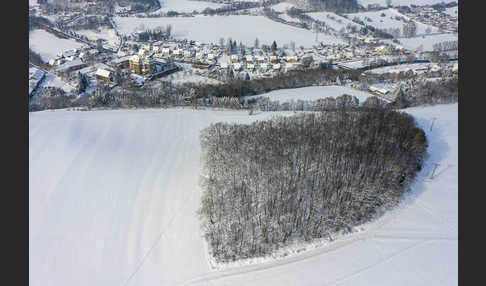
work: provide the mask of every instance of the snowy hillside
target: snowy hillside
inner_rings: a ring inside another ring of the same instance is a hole
[[[399,40],[401,45],[407,49],[411,50],[415,50],[421,46],[423,51],[433,51],[433,44],[449,41],[458,41],[458,35],[450,33],[445,33],[443,34],[439,34],[420,36],[409,38],[400,38]],[[385,40],[385,42],[392,43],[392,40]]]
[[[372,26],[378,29],[400,29],[401,32],[405,22],[399,19],[402,18],[409,22],[410,18],[401,13],[397,9],[391,8],[386,10],[363,12],[357,13],[347,14],[349,19],[353,19],[356,17],[368,25]],[[434,33],[438,32],[438,28],[415,21],[417,28],[416,34],[420,36],[425,35],[427,28],[430,28],[431,32]],[[369,20],[366,19],[371,19],[371,23]],[[400,17],[398,19],[395,17]]]
[[[397,210],[386,214],[380,219],[363,227],[361,231],[321,247],[285,259],[223,271],[211,271],[196,215],[199,204],[200,191],[198,184],[200,165],[199,131],[213,122],[225,121],[242,123],[268,118],[276,113],[262,113],[252,116],[242,111],[197,111],[188,109],[97,111],[88,112],[48,111],[29,114],[29,285],[33,285],[308,285],[457,285],[457,237],[458,225],[457,202],[458,145],[457,104],[408,109],[428,135],[430,156],[411,192]],[[428,179],[435,163],[439,164],[432,180]],[[435,121],[432,131],[428,128],[435,117]]]

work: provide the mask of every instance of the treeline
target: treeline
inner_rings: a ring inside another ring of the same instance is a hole
[[[375,96],[368,97],[364,102],[360,103],[358,98],[347,94],[336,97],[328,97],[315,100],[292,100],[288,102],[273,101],[266,97],[260,97],[253,99],[243,101],[243,108],[245,109],[267,111],[324,111],[337,110],[343,108],[357,108],[361,107],[366,108],[387,108],[391,107],[388,103]]]
[[[109,107],[113,108],[136,107],[156,107],[177,106],[189,101],[197,105],[212,106],[213,99],[218,98],[235,98],[227,108],[233,108],[235,102],[239,102],[240,97],[261,94],[274,90],[289,88],[295,88],[315,85],[332,84],[336,82],[337,78],[357,80],[360,74],[360,71],[352,71],[334,70],[323,67],[316,69],[311,69],[304,71],[291,71],[283,73],[271,78],[267,78],[252,80],[234,80],[224,84],[214,85],[187,83],[181,86],[173,85],[169,83],[162,87],[153,87],[143,86],[142,88],[134,87],[120,87],[111,89],[100,86],[96,94],[83,96],[83,100],[79,100],[74,98],[70,101],[62,101],[67,104],[72,101],[73,106],[64,106],[60,108],[73,107],[77,107],[80,102],[86,103],[85,98],[96,98],[96,100],[90,100],[91,107]],[[58,101],[52,97],[42,98],[42,101],[31,101],[29,107],[29,111],[35,111],[47,109],[53,106],[49,101]]]
[[[391,105],[395,108],[404,108],[429,104],[442,104],[458,102],[458,96],[459,92],[458,87],[458,76],[454,76],[449,78],[432,81],[420,81],[406,92],[401,92]]]
[[[201,132],[201,139],[203,170],[201,185],[203,190],[200,214],[204,236],[208,243],[210,253],[218,263],[268,255],[278,249],[296,241],[308,241],[319,238],[326,238],[334,233],[366,222],[376,214],[379,208],[396,204],[420,168],[427,145],[425,133],[416,126],[413,118],[406,114],[384,109],[341,109],[319,113],[306,113],[291,117],[277,117],[268,121],[258,121],[249,125],[222,123],[213,124]]]

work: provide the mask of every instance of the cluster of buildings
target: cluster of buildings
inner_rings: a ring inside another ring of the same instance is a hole
[[[403,13],[415,21],[436,27],[443,31],[457,33],[458,31],[458,15],[454,16],[448,14],[438,10],[436,8],[427,6],[418,6],[410,8],[410,12]]]

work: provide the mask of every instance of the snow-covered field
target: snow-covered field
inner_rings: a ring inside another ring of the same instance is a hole
[[[181,85],[185,83],[216,84],[221,84],[221,82],[217,80],[202,76],[195,74],[190,74],[183,72],[185,71],[181,71],[167,76],[161,79],[163,81],[169,81],[173,83],[171,84],[177,85]]]
[[[287,14],[284,13],[277,16],[285,21],[290,22],[300,23],[298,22],[300,22],[297,18],[293,18],[291,17]]]
[[[206,43],[218,43],[222,36],[225,40],[229,37],[238,42],[242,41],[246,45],[253,46],[256,37],[258,38],[261,44],[271,45],[274,39],[279,47],[294,41],[297,46],[311,47],[316,44],[315,40],[315,36],[312,31],[291,26],[276,22],[262,16],[234,15],[230,16],[207,16],[185,17],[142,18],[130,17],[115,17],[114,19],[121,34],[129,34],[142,24],[147,28],[152,29],[159,26],[165,27],[166,25],[171,24],[173,28],[173,34],[176,38],[183,39],[185,38]],[[327,44],[336,43],[343,43],[343,41],[335,37],[327,35],[319,35],[319,40]]]
[[[57,87],[62,89],[66,92],[72,92],[74,89],[74,87],[73,87],[62,80],[61,78],[54,74],[50,73],[48,73],[43,81],[41,86],[44,87]]]
[[[354,26],[359,27],[361,26],[348,19],[331,12],[311,12],[313,13],[308,13],[306,14],[316,20],[324,22],[329,26],[337,31],[341,30],[342,28],[346,28],[348,24]]]
[[[277,90],[266,93],[260,95],[252,96],[247,97],[249,98],[268,97],[274,101],[279,100],[281,103],[286,102],[301,100],[311,100],[313,101],[322,98],[331,97],[335,98],[344,94],[355,96],[359,99],[360,103],[364,102],[368,97],[373,96],[372,94],[355,89],[343,86],[310,86],[312,87],[307,87],[291,89],[285,89]]]
[[[419,36],[411,38],[400,38],[399,40],[401,45],[405,48],[414,51],[418,48],[422,46],[423,51],[433,51],[433,45],[440,42],[451,41],[458,41],[458,37],[457,34],[447,33],[442,34],[438,34],[422,36]],[[385,40],[385,42],[392,43],[392,40]]]
[[[102,39],[106,40],[106,44],[113,47],[118,47],[120,39],[119,38],[116,34],[115,30],[113,29],[102,29],[100,30],[77,30],[76,33],[82,35],[86,36],[87,38],[91,40]]]
[[[284,2],[280,2],[282,3],[279,3],[270,7],[272,9],[278,12],[287,12],[285,11],[291,8],[296,6],[290,3]]]
[[[202,11],[207,8],[215,9],[225,6],[222,4],[202,1],[180,0],[159,0],[161,7],[157,12],[162,12],[175,11],[179,12],[190,13],[194,11],[198,11],[198,12]]]
[[[458,6],[454,6],[456,7],[446,8],[444,12],[449,15],[454,17],[458,17],[459,16],[458,11]]]
[[[220,271],[210,270],[196,215],[200,197],[198,182],[200,163],[199,131],[213,122],[225,121],[245,123],[268,118],[277,113],[265,113],[249,116],[247,112],[180,109],[100,111],[85,112],[51,111],[29,113],[29,285],[307,285],[457,285],[458,217],[457,209],[458,181],[458,104],[406,109],[427,133],[430,155],[416,182],[399,207],[354,233],[320,248],[310,250],[291,257],[265,263]],[[429,178],[435,163],[439,164],[433,178]],[[432,131],[429,126],[435,120]]]
[[[80,48],[84,45],[71,39],[63,39],[59,38],[52,34],[44,30],[40,29],[37,29],[29,32],[29,47],[34,51],[40,54],[42,59],[47,62],[50,59],[54,58],[60,53],[64,51],[76,48]]]
[[[392,0],[391,2],[392,6],[410,6],[411,4],[420,6],[423,5],[430,5],[437,4],[443,2],[445,3],[454,2],[454,0],[449,1],[439,0]],[[382,7],[386,7],[386,0],[358,0],[357,3],[365,7],[370,4],[378,4],[382,6]]]
[[[396,19],[397,16],[402,17],[409,20],[410,18],[402,14],[397,10],[393,8],[388,9],[379,11],[373,11],[357,13],[347,14],[350,20],[357,16],[361,20],[366,24],[374,27],[378,29],[385,29],[396,28],[400,29],[400,33],[402,33],[403,29],[404,22]],[[433,34],[439,30],[435,27],[417,22],[416,21],[417,27],[416,31],[417,35],[422,35],[426,34],[426,29],[430,28]],[[372,20],[371,23],[365,19],[366,17]],[[381,16],[383,13],[385,16]]]

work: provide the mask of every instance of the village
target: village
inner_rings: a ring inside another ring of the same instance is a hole
[[[359,70],[371,73],[376,69],[386,72],[383,67],[400,65],[401,69],[390,72],[415,74],[420,78],[437,77],[438,71],[457,72],[457,46],[439,51],[428,51],[408,49],[395,41],[380,37],[380,34],[356,28],[349,24],[338,32],[323,21],[312,20],[317,42],[311,47],[298,46],[294,43],[280,45],[275,41],[270,45],[259,44],[258,37],[253,45],[246,45],[231,39],[220,39],[218,43],[207,43],[200,41],[176,38],[171,35],[171,27],[159,30],[156,35],[150,31],[133,32],[120,38],[118,47],[108,44],[106,40],[98,39],[92,44],[64,51],[48,61],[44,68],[33,66],[29,69],[29,95],[34,96],[41,88],[44,78],[42,74],[53,74],[71,87],[69,90],[81,96],[92,93],[101,85],[114,89],[173,84],[182,84],[186,82],[194,82],[216,84],[237,80],[252,80],[271,77],[294,70],[304,71],[308,69],[322,68]],[[408,9],[407,16],[421,20],[428,19],[427,24],[439,27],[443,30],[454,31],[454,18],[429,7]],[[393,92],[399,84],[383,82],[375,86],[360,85],[344,81],[339,84],[350,84],[391,100]],[[343,35],[343,39],[340,43],[319,41],[319,34]],[[277,14],[286,16],[289,10]]]

